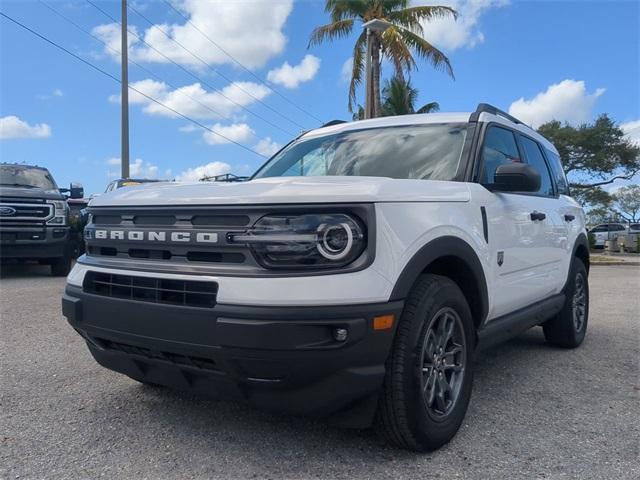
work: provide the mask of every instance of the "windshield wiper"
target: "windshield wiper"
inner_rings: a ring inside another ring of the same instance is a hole
[[[0,183],[0,185],[9,186],[25,187],[32,188],[40,188],[38,187],[33,185],[16,183]]]

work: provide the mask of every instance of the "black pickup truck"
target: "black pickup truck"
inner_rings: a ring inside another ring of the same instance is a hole
[[[0,167],[0,258],[3,262],[8,259],[27,260],[37,260],[42,263],[51,265],[51,273],[55,276],[66,276],[71,268],[72,250],[69,240],[69,209],[66,202],[67,198],[83,198],[83,189],[80,184],[72,183],[69,189],[59,189],[47,168],[28,165],[2,163]]]

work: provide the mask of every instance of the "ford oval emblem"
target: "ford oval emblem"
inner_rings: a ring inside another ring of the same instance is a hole
[[[16,209],[11,207],[6,206],[2,206],[1,208],[0,206],[0,216],[8,216],[13,215],[16,213]]]

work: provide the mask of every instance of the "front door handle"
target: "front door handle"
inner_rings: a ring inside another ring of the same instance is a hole
[[[565,221],[570,222],[572,222],[575,218],[575,216],[570,214],[565,214],[564,217]]]
[[[535,211],[530,214],[531,221],[537,221],[537,220],[541,221],[545,219],[546,217],[546,215],[544,213]]]

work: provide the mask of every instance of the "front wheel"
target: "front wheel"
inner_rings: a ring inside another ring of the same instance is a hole
[[[399,447],[417,451],[427,451],[436,449],[447,443],[457,432],[464,418],[470,398],[472,386],[472,361],[474,342],[474,328],[471,314],[464,295],[456,284],[448,278],[436,275],[422,275],[409,295],[399,323],[391,353],[386,365],[386,373],[376,423],[378,432],[386,441]]]
[[[554,317],[543,324],[545,339],[552,345],[564,348],[575,348],[582,343],[586,334],[589,312],[589,291],[587,270],[583,262],[578,258],[574,258],[571,265],[569,281],[565,290],[566,300],[562,310]]]

